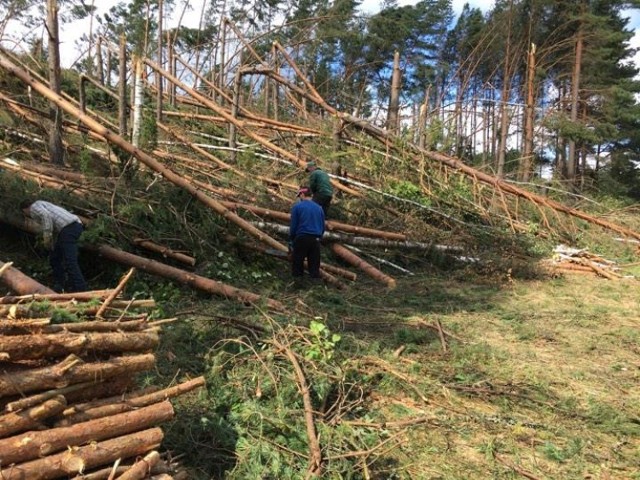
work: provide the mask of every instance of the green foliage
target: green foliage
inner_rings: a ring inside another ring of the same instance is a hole
[[[51,311],[50,316],[52,324],[65,323],[72,323],[82,321],[75,313],[70,313],[68,310],[60,308],[56,308]]]
[[[319,360],[328,361],[332,359],[336,345],[340,341],[341,337],[338,333],[331,334],[331,333],[324,323],[314,320],[310,324],[310,332],[314,335],[311,346],[309,346],[304,357],[309,360]]]

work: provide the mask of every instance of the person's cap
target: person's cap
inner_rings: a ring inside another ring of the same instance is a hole
[[[313,161],[308,161],[306,165],[306,171],[309,171],[310,168],[315,167],[316,167],[316,163]]]
[[[300,187],[296,196],[299,197],[304,194],[305,196],[309,196],[311,193],[310,189],[307,187]]]

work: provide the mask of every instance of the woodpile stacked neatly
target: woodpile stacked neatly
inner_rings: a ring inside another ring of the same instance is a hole
[[[157,479],[186,478],[186,474],[159,452],[164,435],[159,425],[173,418],[174,410],[169,399],[200,387],[205,383],[202,377],[164,389],[136,389],[136,376],[155,367],[154,349],[158,346],[160,325],[168,320],[149,322],[146,313],[130,313],[135,302],[111,298],[113,291],[107,290],[76,295],[81,299],[93,298],[92,302],[84,305],[67,294],[32,295],[0,298],[0,478],[4,480],[26,480],[63,478],[110,479]],[[83,311],[79,322],[53,324],[51,312],[61,309]]]
[[[620,269],[617,264],[598,255],[591,253],[586,249],[577,249],[559,245],[554,250],[554,254],[551,260],[546,261],[545,265],[554,271],[562,271],[581,274],[594,274],[612,280],[625,277],[620,273]]]

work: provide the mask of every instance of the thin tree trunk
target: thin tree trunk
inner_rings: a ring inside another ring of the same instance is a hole
[[[47,0],[47,19],[48,41],[48,60],[50,88],[55,94],[60,95],[61,91],[61,76],[60,63],[59,40],[58,17],[58,7],[57,0]],[[55,164],[64,165],[64,150],[62,140],[62,111],[54,102],[50,102],[50,118],[52,125],[49,135],[49,151],[50,161]]]
[[[508,21],[506,43],[506,47],[503,72],[503,85],[501,98],[500,131],[498,152],[496,174],[500,178],[504,177],[505,162],[509,132],[509,126],[510,120],[508,103],[510,98],[511,90],[511,57],[512,26],[513,8],[513,0],[509,1]]]
[[[105,70],[103,65],[102,50],[102,37],[99,35],[96,44],[96,60],[97,74],[98,80],[101,85],[105,85]]]
[[[58,395],[56,397],[46,400],[40,404],[23,411],[17,412],[11,412],[0,416],[0,439],[5,437],[30,430],[34,430],[39,427],[41,421],[59,414],[65,409],[67,404],[64,396]],[[0,456],[4,463],[4,451]]]
[[[578,28],[575,52],[575,60],[571,85],[571,108],[570,119],[573,124],[577,123],[578,117],[579,93],[581,74],[581,68],[583,49],[583,35],[582,24]],[[566,168],[567,178],[570,182],[574,182],[576,177],[576,165],[577,161],[576,154],[576,141],[571,137],[568,141],[569,145],[569,150],[566,162]]]
[[[524,182],[528,182],[530,178],[532,170],[534,146],[534,129],[535,101],[534,92],[535,70],[535,63],[536,45],[531,43],[528,55],[527,74],[526,88],[527,88],[525,109],[524,124],[523,157],[520,172],[520,180]]]
[[[394,62],[393,69],[388,113],[386,126],[388,131],[397,132],[400,125],[400,100],[401,84],[400,55],[399,51],[395,51],[394,56]]]
[[[157,63],[162,69],[163,63],[163,0],[158,0],[158,27],[157,50]],[[163,88],[163,76],[156,72],[156,88],[157,92],[156,101],[156,118],[158,122],[162,121]]]
[[[119,54],[119,83],[118,87],[119,107],[118,115],[119,119],[119,134],[121,137],[126,139],[128,137],[127,124],[128,109],[127,94],[127,53],[125,35],[120,35]]]
[[[144,99],[143,90],[142,71],[144,67],[142,61],[136,59],[135,66],[134,100],[133,113],[132,141],[132,145],[137,148],[140,144],[140,140],[142,121],[142,111]]]

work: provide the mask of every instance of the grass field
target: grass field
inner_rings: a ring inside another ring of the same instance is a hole
[[[288,345],[297,353],[311,387],[315,418],[323,454],[325,478],[382,479],[640,479],[640,332],[638,284],[635,279],[612,281],[586,275],[542,276],[535,280],[517,280],[508,275],[479,276],[461,270],[451,275],[420,275],[401,279],[396,290],[388,292],[366,281],[341,293],[323,287],[287,294],[286,300],[296,311],[285,328],[281,318],[272,339],[253,340],[240,334],[231,344],[207,333],[210,325],[200,314],[208,309],[197,305],[192,319],[164,335],[174,354],[185,347],[192,352],[190,368],[209,370],[209,396],[183,407],[182,424],[175,424],[169,440],[177,451],[185,449],[184,437],[198,438],[198,455],[186,454],[186,461],[205,478],[302,478],[308,454],[302,403],[291,372],[275,344]],[[339,341],[326,343],[330,336],[307,330],[310,314],[340,336]],[[226,466],[216,471],[206,459],[219,458],[225,450]],[[216,437],[216,431],[232,431],[233,442],[227,444]],[[436,326],[438,321],[446,335],[446,352]],[[204,418],[211,429],[193,423]]]

